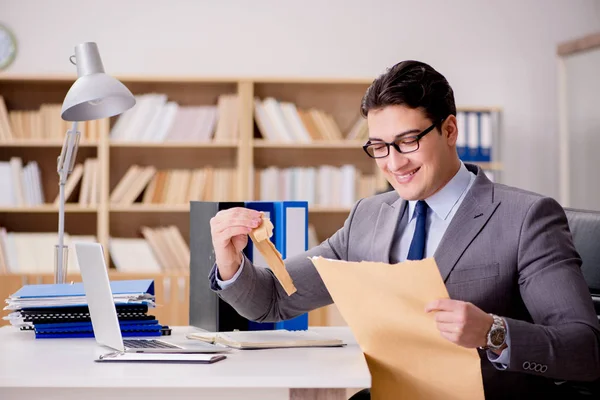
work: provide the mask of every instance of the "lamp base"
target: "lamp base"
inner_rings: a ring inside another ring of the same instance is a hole
[[[58,284],[66,283],[66,279],[68,268],[68,246],[55,245],[54,264],[54,282]],[[61,259],[58,254],[62,254],[62,262],[58,261]]]

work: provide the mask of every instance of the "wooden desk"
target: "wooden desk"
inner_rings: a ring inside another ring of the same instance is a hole
[[[103,399],[221,399],[247,399],[278,400],[287,399],[338,400],[347,399],[347,389],[352,392],[370,386],[371,378],[365,359],[348,328],[344,327],[325,327],[311,328],[318,332],[344,339],[348,345],[342,348],[321,348],[246,350],[235,350],[228,354],[228,359],[213,364],[98,363],[93,361],[98,355],[109,351],[97,345],[94,339],[35,339],[33,332],[24,332],[12,327],[1,327],[0,332],[0,398],[4,400],[42,399],[49,400],[59,399],[63,400],[78,399],[90,400]],[[174,327],[172,336],[163,338],[174,341],[185,340],[184,334],[195,329],[187,327]]]

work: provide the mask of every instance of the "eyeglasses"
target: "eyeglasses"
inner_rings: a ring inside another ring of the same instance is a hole
[[[435,123],[417,135],[411,136],[401,137],[390,143],[381,141],[377,141],[373,142],[369,141],[363,146],[364,151],[372,158],[383,158],[388,156],[390,151],[390,146],[394,147],[398,152],[404,154],[414,152],[419,149],[419,140],[436,127],[437,123]]]

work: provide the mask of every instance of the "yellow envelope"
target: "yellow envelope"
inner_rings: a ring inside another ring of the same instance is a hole
[[[424,311],[427,303],[438,298],[450,298],[433,258],[417,261],[408,261],[392,265],[378,262],[351,262],[312,257],[312,261],[324,282],[341,314],[351,329],[366,358],[372,377],[371,396],[373,400],[393,399],[428,400],[442,399],[447,400],[456,399],[465,400],[484,399],[480,360],[476,349],[469,349],[456,345],[441,336],[436,326],[433,312],[428,314]]]

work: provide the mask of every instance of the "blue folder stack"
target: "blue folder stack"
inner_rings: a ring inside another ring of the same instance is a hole
[[[6,300],[7,306],[3,309],[12,311],[5,319],[22,330],[34,330],[36,338],[59,338],[94,337],[93,328],[82,282],[72,284],[55,284],[25,285]],[[161,336],[163,327],[154,316],[148,314],[148,310],[155,306],[154,280],[125,280],[111,282],[111,288],[120,325],[123,336]]]
[[[308,314],[304,313],[289,319],[275,323],[250,321],[239,313],[215,292],[208,278],[216,262],[214,249],[211,238],[210,221],[216,214],[224,210],[240,207],[251,208],[265,213],[273,225],[273,231],[270,240],[284,260],[301,255],[308,249],[308,201],[237,201],[231,202],[191,201],[190,207],[190,295],[189,324],[194,327],[212,332],[285,329],[290,330],[308,330]],[[248,239],[248,244],[244,250],[245,255],[258,267],[269,267],[259,250],[255,248],[252,241]]]

